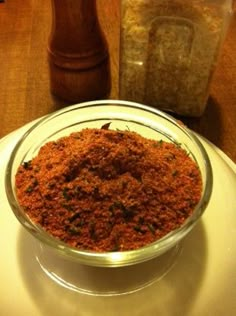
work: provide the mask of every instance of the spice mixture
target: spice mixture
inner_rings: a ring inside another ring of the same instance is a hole
[[[209,84],[216,64],[220,46],[229,18],[229,8],[213,1],[199,0],[188,1],[184,0],[122,0],[120,71],[120,99],[135,101],[184,115],[199,116],[203,113],[209,93]]]
[[[190,215],[201,197],[202,187],[201,175],[197,166],[185,150],[172,143],[147,139],[134,132],[109,130],[109,124],[105,124],[102,129],[85,129],[54,141],[49,142],[42,146],[37,156],[19,166],[16,176],[16,192],[19,203],[33,222],[42,226],[47,232],[74,247],[101,252],[112,251],[133,250],[148,244],[162,237],[171,231],[181,226]]]

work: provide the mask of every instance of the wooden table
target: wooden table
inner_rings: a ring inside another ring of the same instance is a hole
[[[47,57],[47,43],[51,25],[51,9],[49,0],[29,0],[25,1],[15,0],[7,0],[0,4],[0,128],[0,137],[22,126],[26,123],[67,104],[52,96],[49,89],[49,79]],[[236,43],[236,3],[234,0],[234,12],[232,21],[224,44],[223,49],[211,87],[211,95],[204,115],[200,118],[182,119],[187,125],[207,138],[225,152],[236,163]],[[119,45],[119,0],[97,0],[98,9],[101,23],[107,38],[110,48],[112,75],[112,88],[110,98],[118,98],[118,67]]]

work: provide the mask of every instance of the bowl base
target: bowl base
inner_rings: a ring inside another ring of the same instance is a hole
[[[181,250],[180,245],[176,245],[167,252],[160,256],[155,258],[138,264],[122,267],[98,267],[90,266],[71,261],[66,258],[62,257],[44,245],[38,244],[36,256],[37,261],[44,273],[55,282],[67,289],[81,293],[90,295],[103,296],[108,296],[121,295],[135,292],[144,288],[163,278],[172,268],[177,260]]]

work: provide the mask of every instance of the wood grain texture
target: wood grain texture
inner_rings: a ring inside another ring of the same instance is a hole
[[[49,74],[47,56],[47,47],[51,24],[51,5],[49,0],[7,0],[0,4],[0,138],[10,132],[39,117],[69,104],[51,96],[49,85]],[[236,44],[236,1],[233,2],[234,13],[218,64],[211,87],[211,93],[205,113],[201,118],[181,118],[189,127],[203,135],[226,153],[236,163]],[[107,39],[109,47],[112,76],[112,87],[110,98],[118,98],[119,45],[119,5],[120,0],[97,0],[97,5],[100,22]]]
[[[48,55],[51,92],[57,96],[69,102],[76,103],[92,100],[107,98],[110,94],[111,81],[110,78],[110,65],[108,47],[105,37],[98,20],[96,5],[96,0],[68,0],[64,1],[52,0],[52,24],[48,47]]]

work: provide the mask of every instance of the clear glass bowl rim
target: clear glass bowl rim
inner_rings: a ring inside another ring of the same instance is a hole
[[[120,267],[140,263],[153,258],[159,256],[174,246],[192,229],[207,207],[211,195],[213,182],[212,167],[207,152],[196,135],[179,121],[170,115],[155,108],[134,102],[118,100],[100,100],[98,101],[90,101],[72,105],[49,114],[37,120],[27,130],[20,138],[17,142],[12,152],[6,168],[5,183],[6,194],[11,208],[19,221],[23,226],[27,230],[44,245],[49,246],[60,255],[69,259],[86,265],[104,267]],[[78,110],[82,108],[88,108],[92,106],[105,106],[112,105],[123,106],[145,111],[161,117],[175,125],[185,133],[197,147],[200,151],[205,166],[206,178],[205,187],[200,201],[196,207],[192,215],[185,223],[182,227],[171,232],[162,238],[154,242],[136,250],[116,252],[101,252],[86,251],[71,247],[59,240],[51,236],[40,227],[31,222],[25,214],[23,209],[19,206],[14,194],[14,186],[12,183],[12,170],[14,162],[14,158],[21,146],[21,145],[31,132],[46,121],[50,120],[66,112],[71,111]]]

